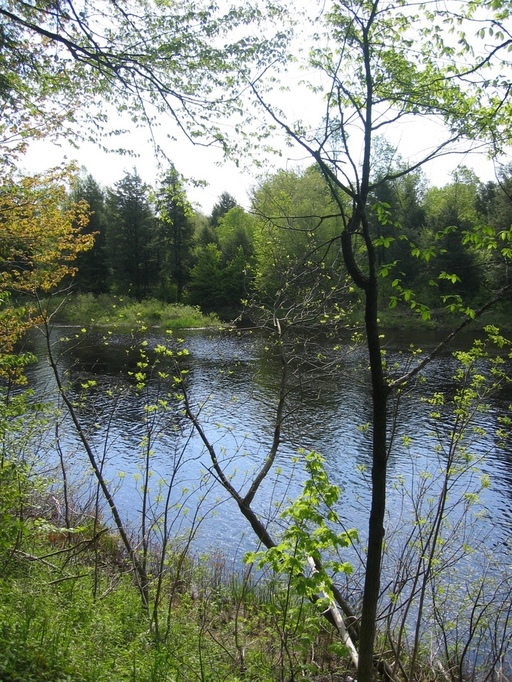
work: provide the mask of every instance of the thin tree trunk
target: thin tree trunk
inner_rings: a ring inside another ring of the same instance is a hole
[[[102,471],[102,465],[98,462],[87,436],[84,432],[73,403],[64,387],[57,364],[53,354],[50,337],[50,328],[47,320],[44,320],[44,330],[49,364],[54,375],[58,390],[67,409],[77,434],[83,446],[98,484],[111,512],[122,543],[128,554],[133,566],[137,586],[144,608],[149,611],[149,579],[144,566],[137,557],[136,550],[130,540],[118,509]]]
[[[376,280],[372,276],[366,291],[366,313],[365,318],[371,373],[373,409],[372,460],[372,496],[369,526],[367,561],[363,597],[359,652],[358,682],[368,682],[373,679],[374,669],[374,646],[378,601],[380,590],[380,583],[386,500],[387,452],[387,399],[389,390],[384,378],[377,317],[377,291]]]

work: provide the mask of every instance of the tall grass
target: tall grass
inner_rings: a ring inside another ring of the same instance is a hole
[[[164,303],[155,299],[137,301],[128,297],[121,297],[103,294],[97,297],[89,293],[69,297],[58,309],[58,320],[69,324],[82,325],[93,324],[97,326],[116,330],[157,327],[164,329],[177,329],[213,327],[219,327],[223,324],[214,313],[204,315],[198,307],[174,303],[175,304]]]
[[[211,563],[208,557],[191,558],[187,565],[186,580],[177,593],[169,580],[162,598],[162,608],[168,608],[167,601],[173,596],[170,625],[164,638],[157,639],[152,631],[131,576],[118,561],[119,548],[113,548],[111,536],[104,548],[100,566],[92,544],[50,542],[47,534],[36,533],[32,527],[12,555],[18,569],[0,579],[0,679],[4,682],[94,682],[147,682],[207,680],[212,682],[247,679],[259,682],[287,679],[310,679],[333,668],[333,661],[327,650],[333,635],[310,625],[319,621],[311,606],[298,601],[291,607],[279,596],[285,591],[281,583],[255,580],[220,568],[218,555]],[[94,573],[100,573],[100,589],[94,599]],[[109,550],[113,551],[113,560],[109,561]]]
[[[31,467],[20,465],[30,455],[12,451],[12,459],[6,452],[0,462],[0,676],[1,682],[187,682],[202,680],[212,682],[248,680],[259,682],[312,678],[318,673],[344,666],[342,658],[334,662],[327,649],[334,634],[321,629],[314,607],[298,598],[290,603],[286,585],[245,568],[235,570],[218,551],[196,556],[187,544],[185,557],[178,541],[169,540],[166,549],[152,543],[148,566],[163,566],[162,588],[155,594],[162,624],[158,632],[136,586],[134,567],[114,529],[106,528],[89,497],[82,507],[80,490],[70,490],[68,503],[73,513],[67,514],[65,527],[58,483],[47,470],[44,478]],[[17,412],[8,405],[3,411],[10,422]],[[149,579],[154,581],[160,578],[150,570]],[[160,552],[165,552],[164,562],[160,562]]]

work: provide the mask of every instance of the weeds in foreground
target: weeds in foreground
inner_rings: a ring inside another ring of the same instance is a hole
[[[343,672],[344,660],[330,655],[333,633],[320,625],[313,606],[291,594],[290,587],[248,567],[236,571],[229,569],[222,555],[195,556],[190,549],[185,561],[170,539],[167,547],[163,574],[149,578],[161,581],[156,608],[167,614],[166,627],[156,631],[151,615],[142,603],[132,567],[123,545],[101,521],[92,517],[90,507],[80,515],[73,504],[72,527],[60,527],[52,495],[22,468],[17,471],[4,459],[0,503],[2,519],[16,519],[11,532],[0,537],[0,564],[5,568],[0,575],[0,681],[5,682],[124,682],[190,682],[194,680],[224,681],[251,680],[258,682],[314,678]]]
[[[318,618],[309,613],[311,605],[283,598],[283,586],[245,572],[237,576],[223,568],[219,572],[219,556],[212,565],[207,558],[190,558],[187,569],[187,583],[175,589],[176,572],[171,571],[161,596],[162,606],[172,597],[170,626],[164,639],[156,639],[130,573],[119,561],[119,548],[112,546],[112,538],[105,534],[96,539],[103,550],[98,582],[97,546],[82,536],[69,542],[63,537],[59,542],[40,525],[27,531],[22,543],[10,549],[15,569],[0,580],[0,679],[6,682],[86,681],[127,680],[141,682],[161,680],[257,680],[307,679],[332,668],[334,663],[329,653],[331,634],[318,626]]]

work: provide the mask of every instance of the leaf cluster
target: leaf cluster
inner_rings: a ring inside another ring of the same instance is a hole
[[[36,304],[37,298],[50,292],[67,277],[72,277],[76,271],[74,261],[79,253],[90,248],[93,242],[93,235],[82,234],[81,228],[87,223],[88,207],[85,203],[69,203],[68,198],[68,184],[73,178],[73,168],[59,168],[40,175],[19,177],[8,172],[0,182],[0,316],[2,323],[0,334],[0,350],[4,377],[10,374],[19,376],[24,363],[19,361],[16,368],[10,358],[16,342],[26,330],[41,320]]]
[[[287,524],[277,545],[264,551],[246,554],[245,562],[257,562],[259,567],[270,566],[275,573],[289,576],[294,588],[299,595],[315,600],[320,592],[324,592],[328,598],[333,598],[328,589],[332,579],[331,574],[349,573],[353,570],[350,562],[341,562],[333,557],[337,550],[346,548],[353,544],[358,538],[357,530],[353,529],[337,532],[336,527],[341,522],[335,509],[340,497],[340,488],[329,482],[325,471],[323,458],[317,452],[310,452],[304,455],[304,465],[309,478],[304,482],[302,491],[281,514],[281,519]],[[315,571],[309,571],[309,558],[313,559],[316,567]],[[322,555],[327,551],[328,555],[324,560]]]

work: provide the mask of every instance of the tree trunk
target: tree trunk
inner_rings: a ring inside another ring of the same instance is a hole
[[[386,504],[387,446],[387,401],[389,389],[384,377],[378,327],[377,288],[376,278],[372,276],[366,289],[366,308],[365,321],[370,362],[373,409],[372,460],[372,493],[368,540],[367,562],[363,598],[360,636],[358,682],[368,682],[374,678],[374,646],[378,601],[380,590],[381,565],[384,534],[384,519]]]
[[[378,601],[380,590],[380,581],[386,498],[387,450],[387,401],[390,390],[384,376],[379,334],[378,313],[378,288],[375,253],[372,243],[364,210],[356,207],[349,226],[342,235],[342,244],[344,259],[347,269],[355,284],[365,292],[365,324],[371,376],[373,409],[372,428],[372,489],[369,525],[367,559],[360,629],[358,682],[371,682],[374,674],[374,646]],[[368,269],[367,273],[363,273],[357,264],[354,251],[353,234],[362,234],[366,249]]]

